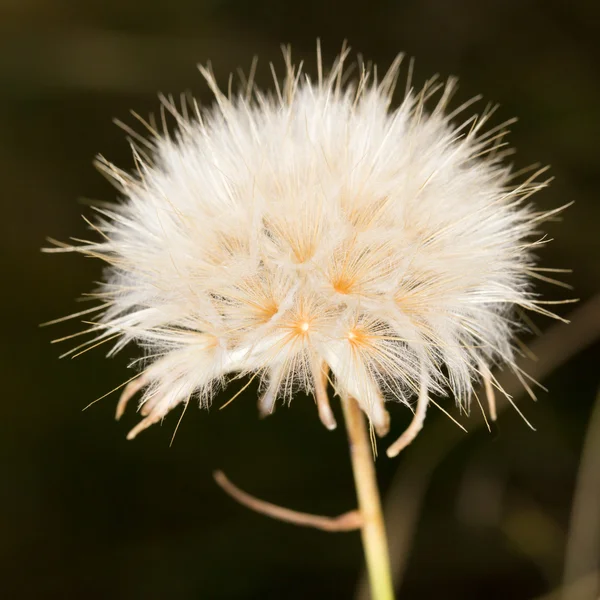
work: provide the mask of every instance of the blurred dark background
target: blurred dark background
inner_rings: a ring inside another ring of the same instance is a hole
[[[110,122],[114,116],[133,124],[129,108],[145,115],[158,109],[157,92],[191,91],[205,102],[211,100],[194,65],[211,60],[218,79],[225,85],[230,71],[249,68],[253,54],[260,56],[258,83],[269,86],[269,60],[282,67],[280,43],[291,43],[296,57],[306,60],[308,71],[315,71],[315,38],[321,37],[325,62],[332,61],[346,38],[354,50],[386,68],[400,50],[415,57],[418,84],[435,72],[461,77],[457,103],[479,93],[501,104],[498,119],[520,117],[509,140],[519,150],[514,161],[522,167],[536,161],[551,164],[555,182],[536,199],[544,210],[575,200],[561,222],[547,225],[552,242],[542,253],[543,266],[575,269],[566,279],[575,286],[575,296],[585,301],[600,289],[598,176],[600,163],[600,2],[555,0],[391,0],[376,2],[237,0],[103,0],[2,0],[0,4],[0,155],[3,191],[0,243],[3,267],[1,372],[2,396],[0,523],[0,594],[3,598],[188,599],[352,598],[363,559],[358,533],[328,534],[294,527],[261,517],[234,503],[212,482],[211,471],[221,467],[239,486],[266,499],[301,510],[333,515],[353,508],[355,501],[343,427],[330,434],[318,422],[312,400],[302,397],[263,422],[256,417],[254,385],[224,411],[188,409],[171,448],[177,414],[128,443],[124,436],[137,417],[129,413],[121,424],[113,421],[116,396],[110,396],[83,413],[81,408],[132,375],[125,368],[135,349],[107,362],[101,347],[74,360],[57,360],[61,349],[49,341],[78,330],[74,322],[39,330],[37,324],[82,308],[74,300],[101,275],[101,264],[75,256],[47,256],[38,251],[47,235],[63,240],[85,234],[83,198],[112,200],[116,193],[90,164],[99,151],[122,167],[132,165],[124,134]],[[479,428],[459,439],[426,481],[414,539],[403,561],[402,598],[540,598],[561,586],[570,514],[583,445],[598,386],[599,343],[572,357],[544,381],[549,389],[536,405],[525,397],[519,405],[538,429],[534,434],[511,409],[501,414],[496,437]],[[456,427],[439,412],[432,409],[423,435],[395,461],[382,456],[377,461],[383,491],[391,489],[396,474],[438,442],[427,431]],[[395,434],[409,421],[406,409],[392,408]],[[573,297],[567,290],[544,288],[554,299]],[[543,330],[551,323],[535,319]]]

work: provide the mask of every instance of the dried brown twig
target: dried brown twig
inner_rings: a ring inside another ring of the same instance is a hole
[[[320,516],[296,511],[279,506],[259,499],[245,492],[233,484],[222,471],[215,471],[213,475],[217,484],[236,501],[250,509],[267,516],[296,525],[311,527],[330,532],[341,532],[358,530],[362,525],[362,519],[358,510],[354,510],[335,517]]]

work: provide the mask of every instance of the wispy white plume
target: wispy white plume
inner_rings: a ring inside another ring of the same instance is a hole
[[[330,430],[336,425],[326,393],[329,380],[337,393],[353,395],[379,435],[386,435],[390,423],[384,402],[418,403],[410,430],[387,451],[392,456],[413,439],[422,425],[430,394],[450,393],[467,409],[475,382],[484,377],[493,400],[490,368],[499,362],[514,366],[512,338],[518,326],[517,308],[549,314],[539,305],[528,281],[535,271],[533,251],[540,244],[538,224],[550,215],[537,212],[527,203],[530,196],[548,183],[538,179],[544,168],[519,181],[504,160],[506,124],[485,131],[493,108],[456,123],[470,101],[449,114],[447,107],[457,84],[453,78],[442,84],[433,79],[418,93],[408,84],[403,101],[394,109],[392,98],[401,60],[395,62],[380,82],[372,70],[360,65],[356,82],[347,84],[346,49],[325,76],[319,59],[319,78],[314,81],[293,65],[287,50],[285,80],[272,96],[256,90],[250,81],[238,95],[221,93],[210,70],[200,68],[217,100],[208,110],[185,98],[178,108],[172,99],[163,98],[163,126],[146,122],[147,138],[130,130],[137,171],[127,174],[100,157],[99,165],[123,195],[119,205],[98,207],[92,224],[99,241],[59,246],[58,251],[73,251],[105,260],[109,266],[99,293],[98,316],[87,315],[95,337],[71,352],[116,339],[111,355],[133,341],[147,351],[144,371],[125,388],[117,414],[134,394],[143,390],[140,405],[143,419],[129,437],[163,418],[173,408],[192,399],[207,407],[215,389],[232,377],[258,373],[261,383],[260,411],[267,415],[301,389],[315,395],[321,419]],[[165,124],[165,109],[177,122],[171,135]]]

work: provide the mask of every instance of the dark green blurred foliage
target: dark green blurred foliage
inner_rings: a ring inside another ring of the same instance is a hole
[[[353,48],[385,69],[400,50],[416,57],[417,83],[437,72],[462,78],[458,102],[480,92],[502,105],[498,118],[520,117],[509,140],[517,147],[516,164],[550,163],[556,181],[536,199],[544,210],[574,200],[563,221],[547,226],[553,241],[542,253],[543,266],[572,268],[577,297],[587,299],[600,288],[598,187],[600,123],[600,3],[551,0],[421,0],[276,2],[272,0],[145,1],[2,0],[0,7],[0,159],[3,188],[1,235],[3,273],[2,416],[2,491],[0,495],[0,593],[3,598],[102,599],[351,598],[362,559],[358,534],[329,534],[297,528],[260,517],[235,504],[212,483],[211,471],[222,467],[238,485],[276,503],[316,513],[337,514],[355,506],[343,428],[331,434],[320,425],[311,399],[302,397],[263,422],[256,417],[254,384],[225,411],[189,409],[170,448],[178,414],[129,443],[124,437],[135,416],[116,425],[112,418],[116,397],[110,396],[83,413],[81,408],[131,375],[125,368],[135,349],[107,362],[101,347],[75,360],[58,361],[59,349],[49,339],[77,331],[74,323],[38,330],[37,324],[81,308],[74,300],[101,276],[101,265],[80,257],[40,255],[45,235],[64,240],[87,234],[78,198],[114,199],[115,192],[90,165],[98,151],[122,166],[132,165],[123,133],[109,123],[114,116],[131,123],[130,107],[144,115],[157,109],[156,92],[191,91],[204,101],[211,100],[194,64],[211,60],[217,77],[225,86],[230,71],[249,68],[252,55],[260,55],[258,84],[269,85],[268,60],[282,68],[279,44],[291,42],[296,56],[314,73],[316,36],[321,36],[325,60],[332,61],[346,37]],[[483,431],[466,438],[436,471],[424,505],[403,586],[402,598],[533,598],[560,585],[566,533],[580,450],[598,379],[598,344],[553,373],[538,405],[524,399],[521,406],[538,429],[533,434],[511,410],[501,415],[497,440]],[[409,458],[411,447],[395,461],[380,456],[378,467],[384,492],[396,468]],[[410,418],[405,409],[392,407],[395,434]],[[569,296],[563,289],[543,289],[557,299]],[[232,395],[235,386],[216,401],[218,406]],[[430,421],[446,418],[432,409]]]

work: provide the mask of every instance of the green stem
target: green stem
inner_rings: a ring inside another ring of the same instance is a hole
[[[361,529],[362,539],[371,592],[371,600],[394,600],[394,594],[386,535],[370,440],[368,434],[364,416],[355,399],[351,397],[342,397],[342,403],[349,441],[352,465],[359,507],[363,523]]]

